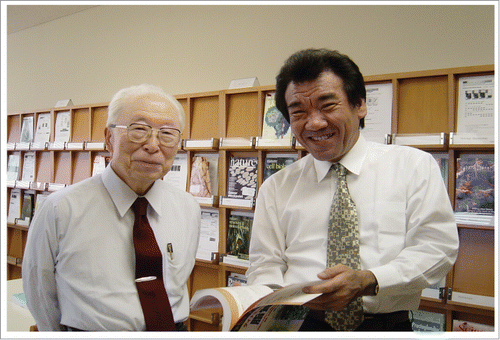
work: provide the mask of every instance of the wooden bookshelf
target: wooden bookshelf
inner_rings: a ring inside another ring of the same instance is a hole
[[[219,139],[242,138],[249,140],[261,136],[264,106],[266,94],[274,91],[275,86],[260,86],[251,88],[175,95],[186,112],[186,127],[181,138],[185,140],[210,140],[206,147],[184,147],[178,151],[187,154],[189,179],[192,158],[199,153],[215,154],[219,156],[218,188],[219,197],[226,195],[228,163],[231,156],[257,157],[259,161],[258,176],[258,186],[262,185],[264,160],[269,153],[296,154],[299,159],[308,153],[301,146],[257,147],[253,144],[242,146],[218,146]],[[458,103],[458,84],[460,77],[493,74],[494,65],[479,66],[368,76],[364,79],[367,84],[391,84],[393,90],[391,134],[430,134],[443,133],[447,136],[456,131],[456,114]],[[489,324],[494,324],[494,309],[485,306],[460,303],[448,299],[448,293],[458,292],[489,297],[494,296],[494,228],[490,227],[459,225],[460,249],[456,264],[448,275],[442,299],[422,298],[420,309],[445,314],[447,321],[447,329],[451,330],[453,318]],[[52,117],[51,142],[54,138],[55,119],[58,112],[71,111],[71,143],[103,143],[107,112],[107,103],[95,104],[7,114],[7,143],[18,143],[20,139],[22,120],[25,116],[33,116],[35,128],[39,113],[50,113]],[[74,151],[66,148],[36,150],[36,181],[42,183],[73,184],[91,176],[93,163],[96,156],[110,156],[105,149],[90,150],[85,147]],[[197,289],[225,286],[230,272],[245,274],[246,268],[225,263],[197,260],[188,284],[191,297]],[[451,203],[455,202],[455,186],[456,160],[462,153],[494,153],[494,145],[451,145],[447,142],[437,145],[413,145],[427,151],[447,154],[449,158],[449,194]],[[23,252],[28,228],[7,224],[8,279],[20,278]],[[220,330],[221,310],[210,311],[191,314],[188,326],[190,330]],[[233,211],[253,211],[253,209],[220,205],[215,203],[208,206],[219,211],[219,254],[225,254],[229,215]],[[7,154],[19,153],[21,158],[26,151],[8,150]],[[6,189],[8,199],[12,187]]]

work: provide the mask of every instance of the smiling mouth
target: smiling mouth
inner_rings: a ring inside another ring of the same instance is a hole
[[[320,136],[311,136],[308,138],[314,141],[323,141],[333,137],[336,134],[332,133],[330,134],[328,134]]]

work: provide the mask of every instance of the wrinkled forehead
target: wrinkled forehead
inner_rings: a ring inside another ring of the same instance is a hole
[[[152,123],[160,125],[167,124],[180,124],[180,118],[178,110],[172,102],[165,98],[160,97],[156,95],[150,95],[146,96],[142,96],[130,98],[124,103],[122,114],[120,120],[130,123],[133,122],[143,120],[149,123]]]

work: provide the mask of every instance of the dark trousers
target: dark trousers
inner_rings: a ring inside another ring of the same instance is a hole
[[[412,325],[408,316],[408,311],[397,312],[384,314],[365,314],[364,322],[354,331],[412,331]],[[299,331],[337,331],[324,321],[324,311],[310,311],[303,323]]]

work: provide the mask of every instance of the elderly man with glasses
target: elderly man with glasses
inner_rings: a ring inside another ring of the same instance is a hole
[[[104,172],[51,194],[37,211],[29,231],[23,264],[23,283],[29,307],[40,330],[54,331],[63,330],[107,331],[183,330],[189,314],[189,301],[187,282],[193,268],[199,239],[200,207],[193,197],[161,180],[171,167],[177,152],[181,133],[184,127],[184,111],[178,101],[158,87],[144,84],[123,89],[116,93],[109,104],[105,140],[112,159]]]

